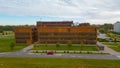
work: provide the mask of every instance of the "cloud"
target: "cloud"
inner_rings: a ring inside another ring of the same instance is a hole
[[[120,3],[119,5],[120,1],[118,0],[0,0],[0,13],[7,14],[22,16],[22,15],[25,16],[51,16],[60,17],[77,18],[81,18],[85,20],[86,21],[93,23],[100,22],[98,23],[103,23],[108,22],[113,23],[116,19],[116,21],[119,20],[120,14]]]

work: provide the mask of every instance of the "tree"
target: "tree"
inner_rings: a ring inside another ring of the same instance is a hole
[[[15,46],[15,43],[13,42],[11,42],[10,47],[11,50],[13,50]]]
[[[72,42],[70,41],[68,41],[67,45],[69,48],[69,50],[72,45]]]
[[[83,50],[84,43],[82,41],[80,44],[80,50]]]
[[[56,47],[60,47],[60,43],[58,41],[56,44]]]
[[[34,47],[37,47],[37,45],[38,44],[34,43]]]
[[[112,34],[111,36],[114,40],[114,44],[115,43],[117,42],[117,38],[116,35]]]
[[[48,45],[46,41],[45,44],[46,48]]]

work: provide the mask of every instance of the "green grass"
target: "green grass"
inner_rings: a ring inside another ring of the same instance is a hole
[[[27,46],[25,45],[27,44],[16,44],[16,47],[15,45],[14,50],[11,50],[10,47],[11,42],[12,42],[16,41],[14,40],[14,36],[12,35],[10,36],[0,36],[0,52],[5,52],[16,51],[21,49]]]
[[[120,52],[120,43],[109,42],[105,42],[102,44],[108,45],[108,47],[118,52]],[[118,47],[118,45],[119,45],[119,46]]]
[[[43,45],[39,46],[35,46],[32,50],[81,50],[81,47],[79,46],[74,46],[74,45],[70,47],[64,45],[62,46],[57,47],[54,45],[43,46],[45,45],[41,46]],[[82,46],[82,51],[97,51],[97,50],[96,46]]]
[[[0,58],[0,68],[119,68],[120,60],[102,60],[88,59],[77,59],[73,58],[75,59],[71,58],[70,59],[66,58]]]

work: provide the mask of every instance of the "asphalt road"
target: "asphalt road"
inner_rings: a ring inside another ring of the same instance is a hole
[[[0,53],[0,57],[34,57],[47,58],[76,58],[89,59],[120,59],[120,57],[118,57],[114,55],[109,55],[95,54],[57,54],[49,55],[45,54],[33,53],[29,53],[25,52],[27,53],[15,52],[11,52],[13,53]]]
[[[75,58],[88,59],[111,59],[120,60],[120,56],[113,55],[101,54],[55,54],[51,55],[36,53],[30,53],[29,50],[34,46],[32,45],[31,45],[27,47],[22,50],[15,52],[1,53],[0,52],[0,57],[28,57],[37,58],[35,57],[40,58]]]

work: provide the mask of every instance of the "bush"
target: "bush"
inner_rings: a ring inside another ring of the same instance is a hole
[[[89,50],[88,52],[87,50],[87,54],[90,54]]]
[[[69,51],[66,52],[69,53]]]
[[[66,53],[66,51],[63,52]]]
[[[15,46],[15,42],[11,42],[10,47],[11,50],[13,50]]]
[[[40,53],[37,51],[36,49],[36,53]]]
[[[96,39],[100,42],[110,42],[108,40],[100,38]]]

